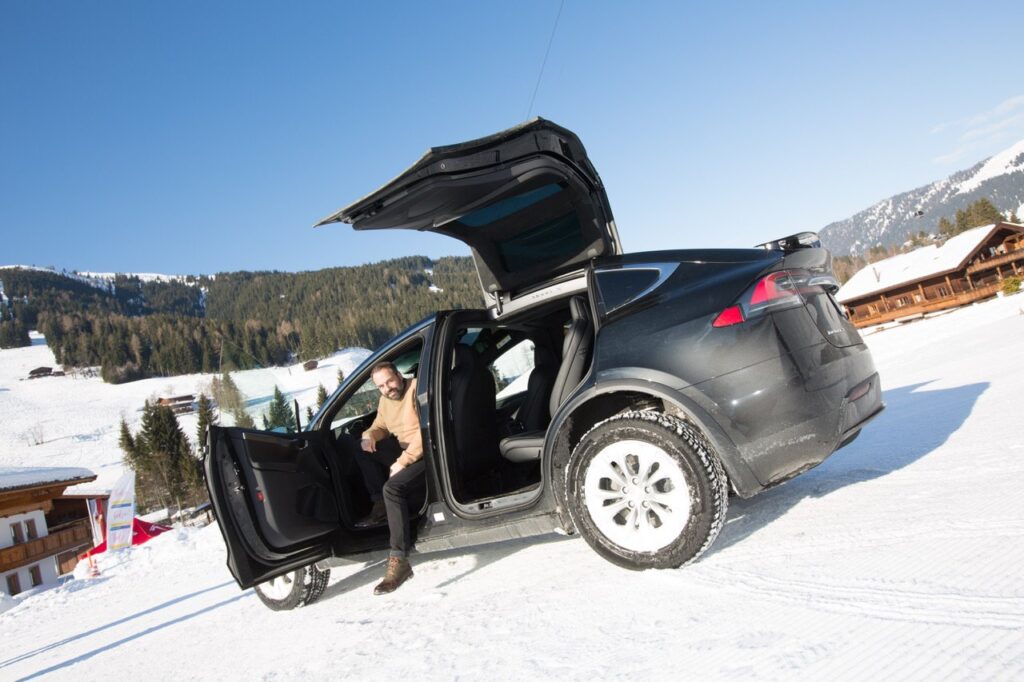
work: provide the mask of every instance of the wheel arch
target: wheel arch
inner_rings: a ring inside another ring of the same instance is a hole
[[[764,488],[740,456],[739,451],[724,430],[710,414],[681,393],[661,383],[644,380],[617,379],[590,385],[576,394],[558,410],[549,427],[543,455],[549,482],[560,481],[572,451],[585,433],[596,423],[626,410],[644,409],[646,405],[656,411],[675,415],[695,425],[708,440],[717,453],[732,489],[741,497],[749,497]],[[565,501],[561,485],[551,485],[555,492],[559,515],[566,521]]]

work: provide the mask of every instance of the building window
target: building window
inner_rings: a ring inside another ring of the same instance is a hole
[[[8,574],[6,581],[7,585],[7,591],[10,596],[13,596],[20,593],[21,589],[17,573]]]
[[[17,522],[10,525],[11,530],[14,544],[19,544],[25,541],[23,530],[20,522]]]
[[[26,525],[27,537],[29,540],[37,538],[38,534],[35,519],[28,519],[25,523]]]
[[[29,568],[29,572],[31,580],[31,584],[33,587],[41,585],[43,581],[39,565],[35,565]]]

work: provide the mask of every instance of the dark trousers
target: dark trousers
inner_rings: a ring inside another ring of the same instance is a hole
[[[355,458],[361,470],[370,498],[375,502],[384,500],[390,534],[390,556],[406,557],[412,546],[411,518],[413,505],[422,503],[425,486],[425,461],[420,459],[389,478],[389,468],[401,453],[401,448],[393,437],[377,442],[377,453],[368,453],[359,448]]]

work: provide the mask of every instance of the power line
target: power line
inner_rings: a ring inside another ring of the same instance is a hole
[[[538,77],[529,104],[526,115],[524,120],[528,120],[532,111],[534,103],[544,71],[548,57],[555,35],[564,4],[565,0],[561,0],[558,11],[544,55]]]

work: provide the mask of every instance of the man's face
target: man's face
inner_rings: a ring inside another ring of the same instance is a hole
[[[383,369],[376,372],[372,375],[372,380],[384,397],[393,400],[400,400],[405,387],[405,378],[400,374],[387,369]]]

